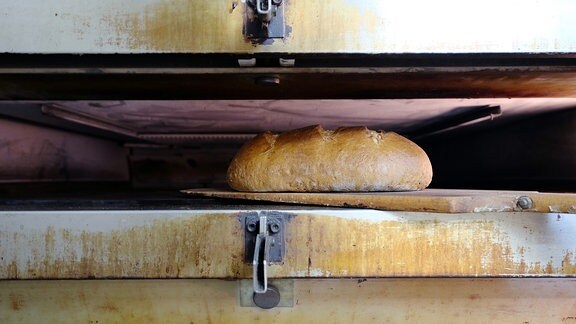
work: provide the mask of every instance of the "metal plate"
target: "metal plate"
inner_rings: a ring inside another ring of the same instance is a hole
[[[507,52],[522,53],[574,52],[576,48],[576,26],[573,21],[576,11],[576,6],[572,0],[492,0],[465,2],[454,0],[420,1],[346,0],[320,1],[290,1],[286,11],[286,20],[291,29],[284,41],[277,41],[270,45],[255,46],[244,39],[242,32],[244,13],[239,0],[216,1],[204,0],[123,0],[28,0],[8,2],[0,8],[0,52],[29,53],[115,53],[187,52],[206,53],[300,52],[395,53]]]
[[[275,38],[284,38],[286,32],[285,19],[285,15],[284,13],[287,1],[284,0],[277,8],[268,26],[268,30],[267,34],[263,33],[261,21],[257,19],[250,19],[252,10],[246,3],[246,12],[247,18],[245,19],[244,30],[245,37],[260,44],[272,44]]]
[[[286,224],[286,254],[283,263],[269,266],[269,278],[413,277],[431,276],[454,277],[563,277],[576,275],[576,250],[574,244],[576,233],[576,215],[552,213],[488,213],[460,214],[389,212],[361,209],[317,209],[307,210],[287,208],[283,210],[294,214]],[[0,212],[0,279],[173,278],[252,278],[252,267],[244,259],[242,210],[166,210],[130,211],[108,210],[102,211]]]
[[[278,290],[280,297],[280,301],[276,307],[294,307],[294,279],[275,279],[268,282],[268,285],[272,285]],[[239,280],[239,300],[240,306],[245,307],[258,307],[254,302],[253,298],[254,292],[253,280]]]
[[[517,67],[502,66],[462,67],[430,67],[416,68],[409,66],[398,67],[328,68],[125,68],[104,68],[100,66],[93,68],[74,67],[70,68],[41,68],[33,67],[0,69],[0,100],[132,100],[219,99],[223,100],[238,99],[405,99],[428,98],[508,98],[521,97],[574,98],[576,94],[576,68],[571,64],[567,66]],[[256,84],[257,79],[271,76],[279,78],[279,84],[275,86]]]
[[[35,323],[39,322],[58,323],[162,323],[167,322],[184,323],[373,323],[573,323],[576,319],[576,281],[569,279],[402,279],[358,279],[336,280],[294,280],[294,307],[279,307],[269,310],[241,306],[238,299],[239,284],[234,281],[210,280],[157,280],[45,281],[0,281],[0,323]]]

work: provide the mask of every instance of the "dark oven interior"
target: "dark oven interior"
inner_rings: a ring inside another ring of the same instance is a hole
[[[256,134],[267,130],[277,132],[318,124],[330,129],[356,125],[401,133],[423,147],[432,161],[434,176],[431,187],[512,190],[573,191],[576,179],[576,99],[573,95],[572,59],[561,56],[501,56],[479,55],[423,56],[326,56],[296,57],[292,67],[277,66],[275,55],[263,56],[258,66],[247,68],[239,66],[239,57],[222,55],[202,56],[59,56],[9,55],[3,57],[0,95],[0,194],[7,197],[100,194],[179,195],[179,188],[226,187],[225,174],[229,161],[242,144]]]

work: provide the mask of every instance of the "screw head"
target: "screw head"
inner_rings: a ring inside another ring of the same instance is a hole
[[[257,222],[253,220],[250,220],[246,225],[246,229],[250,232],[255,232],[257,228]]]
[[[269,227],[271,232],[274,233],[278,233],[280,230],[280,224],[276,222],[271,222],[273,223],[270,223]]]
[[[522,196],[518,198],[517,202],[517,206],[522,209],[528,209],[532,208],[533,204],[533,202],[531,198],[527,196]]]

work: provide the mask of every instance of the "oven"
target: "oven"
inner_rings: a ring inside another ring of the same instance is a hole
[[[29,0],[0,7],[0,255],[0,322],[290,322],[568,322],[576,320],[576,81],[576,6],[568,1],[491,1],[465,4],[448,0],[438,2],[253,0],[235,1],[146,0],[52,1]],[[397,132],[421,146],[431,159],[434,174],[431,186],[422,192],[378,193],[241,193],[228,189],[225,170],[241,145],[263,131],[281,132],[317,124],[331,130],[343,126],[360,126]]]

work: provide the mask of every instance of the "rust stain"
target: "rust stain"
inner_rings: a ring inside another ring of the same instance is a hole
[[[563,267],[555,268],[550,260],[543,266],[539,263],[525,263],[523,248],[513,249],[506,234],[501,232],[492,221],[448,222],[421,221],[416,223],[391,221],[375,223],[361,220],[327,217],[312,216],[296,217],[289,224],[287,245],[291,256],[281,267],[272,267],[272,275],[293,276],[311,275],[316,276],[441,276],[488,276],[529,274],[533,275],[562,274],[576,274],[576,268],[572,266],[572,255],[567,255]]]
[[[292,216],[287,224],[287,254],[283,263],[271,266],[269,272],[271,277],[428,276],[464,276],[533,275],[576,275],[576,260],[573,251],[564,251],[561,266],[555,266],[548,256],[542,256],[543,260],[525,260],[525,247],[511,247],[509,236],[490,220],[457,221],[443,222],[436,220],[410,221],[385,221],[375,222],[359,219],[307,214]],[[5,279],[112,278],[251,278],[251,265],[244,262],[243,230],[236,214],[209,214],[156,221],[149,225],[107,232],[73,232],[69,230],[49,228],[44,232],[18,238],[13,244],[25,243],[37,247],[25,266],[18,267],[15,261],[10,264],[0,266],[0,273]]]
[[[119,308],[117,306],[112,303],[106,303],[98,307],[98,309],[107,312],[120,312]]]
[[[241,225],[234,214],[211,214],[206,217],[193,217],[185,219],[174,219],[167,221],[156,221],[153,225],[136,227],[123,231],[117,230],[106,233],[84,231],[80,233],[72,233],[68,230],[55,230],[51,228],[30,240],[35,241],[38,236],[42,237],[42,242],[38,241],[37,246],[43,251],[32,251],[33,257],[28,261],[27,269],[18,268],[15,262],[8,265],[6,271],[0,267],[0,273],[5,273],[5,277],[11,279],[22,278],[44,279],[61,278],[160,278],[249,277],[251,269],[250,265],[244,264]],[[63,242],[64,254],[55,256],[56,242]],[[81,247],[74,251],[73,246]]]
[[[62,322],[63,313],[66,321],[84,323],[154,323],[158,322],[197,323],[235,323],[256,322],[305,323],[326,322],[327,318],[337,323],[405,322],[408,314],[411,322],[438,323],[447,322],[491,322],[520,323],[527,320],[538,323],[557,323],[563,320],[570,323],[574,318],[575,282],[558,279],[519,280],[515,279],[494,280],[437,278],[433,280],[421,279],[391,280],[387,279],[371,279],[359,289],[356,279],[332,280],[296,280],[294,287],[294,294],[298,308],[281,308],[265,311],[249,307],[241,307],[238,302],[238,286],[236,282],[217,280],[191,280],[184,282],[176,280],[149,281],[135,280],[109,280],[95,281],[87,280],[58,282],[42,281],[0,282],[0,297],[9,296],[7,291],[23,296],[27,309],[44,310],[41,312],[14,311],[7,308],[5,312],[0,312],[0,323],[23,322]],[[106,304],[114,305],[119,311],[110,313],[99,307]],[[54,306],[53,302],[65,298],[69,300],[66,306]],[[87,301],[80,301],[80,294],[87,295]],[[475,300],[468,299],[469,295],[479,295]],[[506,311],[494,312],[486,312],[487,309]]]
[[[19,274],[18,267],[16,261],[14,261],[9,264],[6,265],[6,274],[7,278],[13,279],[17,279],[19,278]],[[2,272],[0,267],[0,269],[0,275]]]
[[[357,5],[341,0],[325,2],[311,1],[286,1],[286,22],[291,33],[283,41],[276,41],[269,45],[256,46],[245,40],[242,33],[244,9],[245,4],[238,5],[235,10],[231,10],[237,1],[214,1],[173,0],[160,2],[147,6],[144,13],[136,13],[129,15],[119,15],[104,18],[105,22],[113,28],[118,36],[109,41],[118,46],[118,39],[128,38],[128,48],[133,49],[175,52],[260,52],[277,51],[322,52],[347,50],[353,52],[367,52],[383,44],[382,33],[383,19],[375,13],[362,9]]]
[[[232,5],[230,1],[206,1],[184,0],[173,0],[160,2],[147,6],[144,13],[136,13],[132,15],[120,15],[106,18],[108,23],[115,28],[117,34],[123,36],[128,35],[128,48],[162,51],[183,52],[223,51],[233,49],[242,50],[250,50],[252,45],[244,41],[242,34],[242,10],[229,11]]]
[[[12,293],[9,295],[10,301],[10,305],[11,309],[17,311],[22,309],[24,305],[24,301],[23,296],[16,294]]]
[[[574,256],[574,252],[567,252],[562,260],[562,271],[565,273],[576,273],[576,257]]]
[[[467,297],[471,300],[475,300],[481,298],[481,295],[479,294],[472,294]]]

